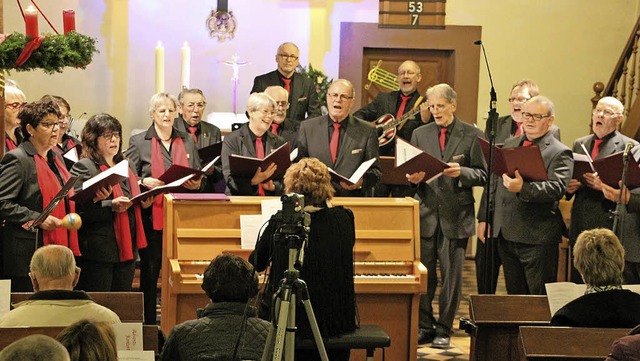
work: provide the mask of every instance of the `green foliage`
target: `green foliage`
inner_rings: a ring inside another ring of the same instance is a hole
[[[326,107],[326,95],[329,87],[333,80],[333,79],[327,77],[325,73],[322,70],[313,68],[313,66],[309,63],[308,68],[298,65],[297,71],[301,74],[312,80],[316,86],[316,92],[317,92],[320,105]]]
[[[47,34],[39,48],[34,51],[26,62],[20,68],[15,68],[15,64],[23,49],[28,42],[27,37],[23,34],[14,32],[0,44],[0,69],[13,69],[17,71],[27,71],[40,69],[49,74],[56,72],[62,72],[64,67],[70,66],[84,69],[92,60],[93,54],[98,52],[95,46],[96,40],[88,36],[83,35],[76,32],[70,32],[66,35],[58,34],[60,35]]]

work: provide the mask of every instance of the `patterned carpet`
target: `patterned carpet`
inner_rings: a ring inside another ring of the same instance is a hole
[[[457,329],[460,317],[468,317],[469,313],[469,306],[468,299],[469,295],[477,293],[475,264],[473,259],[466,259],[463,274],[463,299],[458,310],[454,324],[455,332],[451,339],[451,347],[447,350],[431,348],[429,344],[418,347],[418,361],[454,361],[469,360],[470,338],[464,331]],[[502,271],[498,281],[497,294],[507,294],[505,289]],[[434,301],[434,313],[437,314],[438,304]],[[439,297],[436,292],[435,301]],[[439,273],[437,278],[440,279]]]

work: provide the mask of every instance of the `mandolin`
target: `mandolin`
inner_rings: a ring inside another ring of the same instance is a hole
[[[380,117],[371,123],[376,127],[377,135],[378,133],[379,147],[384,146],[393,140],[396,135],[397,131],[397,126],[401,126],[403,124],[409,119],[413,117],[420,112],[420,108],[421,107],[417,106],[397,119],[391,114],[386,114]]]

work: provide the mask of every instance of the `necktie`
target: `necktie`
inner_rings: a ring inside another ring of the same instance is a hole
[[[197,145],[198,142],[196,134],[197,128],[196,126],[195,126],[190,126],[189,125],[188,130],[193,137],[194,140]]]
[[[263,144],[262,139],[261,137],[257,137],[255,142],[255,146],[256,156],[259,159],[264,159],[265,154],[264,153],[264,148]],[[265,194],[262,184],[258,184],[258,195],[262,196],[266,195]]]
[[[519,136],[523,134],[522,126],[522,122],[515,122],[517,126],[517,128],[514,134],[514,136]]]
[[[271,128],[271,133],[277,135],[278,133],[278,129],[280,125],[281,124],[272,123]]]
[[[440,133],[439,140],[441,151],[444,151],[446,143],[446,134],[447,128],[443,128],[440,128]]]
[[[339,133],[340,123],[338,123],[334,122],[333,124],[334,130],[331,137],[330,142],[330,150],[332,161],[335,164],[337,156],[339,140]]]
[[[601,144],[604,141],[601,139],[595,139],[592,151],[591,152],[591,159],[594,161],[599,153],[599,148]]]
[[[524,147],[528,147],[532,145],[533,143],[530,141],[525,139],[523,142],[522,146]]]
[[[410,96],[400,95],[402,100],[402,101],[398,109],[396,116],[396,118],[400,118],[404,113],[405,109],[409,99],[412,97]]]
[[[292,79],[284,78],[283,76],[282,80],[283,82],[283,86],[286,91],[290,94],[291,93],[290,88],[291,83]]]

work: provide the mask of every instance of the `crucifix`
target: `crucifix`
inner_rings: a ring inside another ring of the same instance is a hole
[[[219,62],[227,66],[231,66],[233,70],[231,81],[233,86],[233,113],[237,115],[237,89],[239,82],[239,68],[250,63],[246,61],[239,61],[239,56],[235,53],[231,58],[231,60],[223,61]]]

